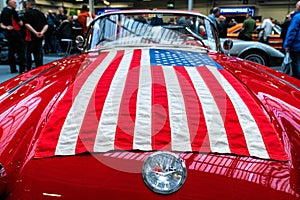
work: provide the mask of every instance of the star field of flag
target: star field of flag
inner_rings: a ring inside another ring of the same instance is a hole
[[[187,67],[204,66],[213,66],[219,68],[221,67],[215,63],[210,57],[205,54],[197,52],[178,50],[172,50],[154,49],[150,49],[150,61],[152,66],[183,66]]]

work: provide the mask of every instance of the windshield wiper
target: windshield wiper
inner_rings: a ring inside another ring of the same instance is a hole
[[[204,48],[208,48],[207,47],[203,41],[201,37],[194,32],[188,27],[185,27],[186,31],[190,34],[191,34],[192,38],[193,37],[200,42],[201,42],[201,43]]]

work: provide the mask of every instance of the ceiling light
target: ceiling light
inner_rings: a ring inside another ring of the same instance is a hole
[[[103,0],[103,3],[107,6],[111,5],[110,4],[110,2],[105,0]]]

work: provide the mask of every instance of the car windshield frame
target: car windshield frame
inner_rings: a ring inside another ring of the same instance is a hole
[[[106,13],[99,16],[92,22],[88,29],[84,47],[84,51],[96,51],[100,49],[107,48],[137,46],[158,46],[163,45],[193,48],[198,48],[207,51],[220,51],[220,41],[216,30],[210,19],[206,16],[199,13],[189,11],[173,10],[125,10]],[[167,22],[167,20],[175,19],[178,23],[179,17],[184,17],[187,22],[189,18],[192,25]],[[162,19],[163,23],[159,25],[154,25],[151,21],[154,17],[158,17]],[[200,26],[205,29],[205,35],[200,35]],[[140,21],[139,17],[143,17],[147,22]]]
[[[275,24],[273,27],[274,33],[275,34],[281,35],[282,29],[279,25]]]

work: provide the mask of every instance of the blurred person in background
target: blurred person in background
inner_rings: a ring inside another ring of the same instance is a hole
[[[67,15],[65,13],[65,9],[62,7],[58,7],[58,13],[56,15],[56,20],[58,24],[57,23],[57,27],[65,20],[67,19]]]
[[[0,20],[1,21],[0,25],[3,30],[4,30],[4,34],[8,42],[9,53],[8,57],[10,68],[10,72],[13,73],[18,73],[16,72],[23,73],[25,70],[25,46],[24,37],[21,32],[21,26],[23,26],[23,21],[19,18],[18,14],[15,9],[16,9],[17,3],[16,5],[16,0],[6,0],[7,7],[4,8],[1,13]],[[17,70],[16,65],[16,59],[15,54],[16,52],[19,60],[19,71]]]
[[[220,15],[220,9],[217,7],[213,7],[215,8],[212,8],[209,15],[208,16],[211,20],[219,32],[218,22],[217,19]]]
[[[267,44],[268,44],[268,42],[270,35],[272,32],[273,26],[272,19],[271,17],[269,18],[264,19],[262,24],[261,29],[259,33],[259,42],[261,42]]]
[[[201,26],[200,24],[199,29],[200,34],[203,38],[206,37],[206,31],[204,26],[202,25]]]
[[[88,6],[84,4],[83,6],[82,4],[81,12],[78,16],[78,21],[81,25],[83,29],[82,32],[85,37],[88,28],[87,23],[88,18],[90,18],[94,19],[96,16],[93,12],[89,12],[89,10]]]
[[[65,11],[64,7],[60,6],[57,10],[58,12],[56,15],[56,29],[60,26],[63,21],[67,19],[66,10]],[[60,41],[58,39],[56,45],[56,48],[59,56],[60,54],[60,56],[63,55]]]
[[[252,34],[253,32],[256,28],[256,22],[253,18],[252,20],[252,12],[248,12],[246,15],[246,19],[244,20],[242,28],[240,33],[239,34],[238,39],[248,41],[252,41]]]
[[[37,67],[43,65],[43,51],[42,44],[44,37],[46,30],[47,32],[48,26],[47,21],[45,16],[42,12],[35,8],[35,2],[34,0],[30,0],[26,2],[26,10],[27,10],[24,15],[24,23],[26,27],[30,32],[30,39],[26,57],[27,59],[27,69],[29,68],[30,70],[32,62],[31,55],[32,54],[33,54],[35,63],[35,67]]]
[[[291,12],[287,15],[286,16],[284,21],[280,26],[282,30],[281,31],[280,38],[282,38],[284,42],[287,32],[287,31],[291,21],[291,15],[295,12],[293,11]]]
[[[56,47],[57,43],[56,36],[56,31],[57,27],[56,26],[57,22],[56,21],[56,17],[52,10],[48,10],[47,14],[46,12],[46,16],[48,27],[48,28],[45,34],[45,38],[44,51],[46,54],[49,53],[55,53],[57,52]]]
[[[229,22],[228,24],[228,28],[232,27],[238,24],[236,20],[234,19],[236,18],[232,18]]]
[[[72,20],[73,22],[73,16],[68,16],[66,20],[64,20],[58,28],[57,31],[57,39],[61,41],[61,43],[60,41],[61,47],[63,52],[67,52],[68,43],[61,40],[63,39],[67,39],[74,40],[74,26]]]
[[[83,32],[81,24],[78,22],[78,17],[77,15],[73,15],[73,19],[72,22],[73,26],[73,30],[74,38],[79,35],[82,35],[82,30]]]
[[[155,16],[151,18],[150,23],[151,26],[158,26],[163,25],[163,17],[162,19],[163,15],[161,14],[156,14]]]
[[[222,15],[220,15],[218,19],[219,27],[219,37],[222,38],[226,38],[227,36],[228,22],[227,24],[226,17]]]
[[[300,2],[299,0],[296,4],[296,8],[294,13],[291,16],[291,20],[284,42],[284,46],[285,51],[290,53],[290,56],[292,60],[292,63],[293,77],[300,79]]]

